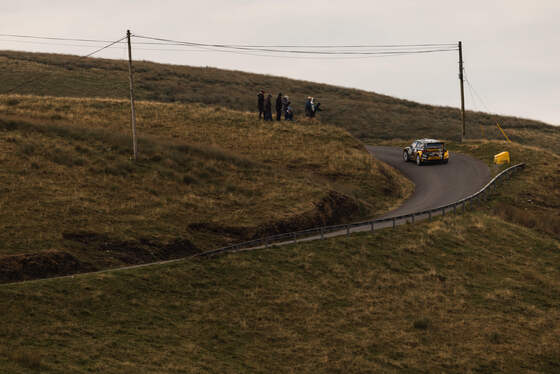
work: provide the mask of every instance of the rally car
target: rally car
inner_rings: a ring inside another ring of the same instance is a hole
[[[445,148],[444,143],[438,140],[432,139],[420,139],[415,141],[409,146],[403,149],[403,158],[405,162],[412,160],[419,166],[425,163],[434,162],[447,163],[449,159],[449,153]]]

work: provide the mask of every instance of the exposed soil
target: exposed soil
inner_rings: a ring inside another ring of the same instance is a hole
[[[109,237],[105,235],[91,232],[63,233],[63,239],[72,242],[82,250],[104,252],[99,263],[95,262],[96,265],[78,260],[74,255],[65,251],[51,251],[0,257],[0,283],[13,282],[59,276],[69,275],[97,270],[115,265],[115,259],[117,264],[139,264],[188,256],[201,251],[186,239],[177,239],[169,243],[164,244],[145,239],[137,241],[123,241]]]
[[[116,259],[126,264],[137,264],[155,261],[172,259],[191,255],[201,252],[198,248],[187,239],[181,238],[175,240],[169,243],[161,243],[148,239],[140,239],[136,241],[124,241],[110,237],[104,234],[100,234],[92,232],[83,231],[81,232],[71,232],[63,233],[63,239],[78,243],[89,250],[102,251],[109,257]]]
[[[50,277],[92,271],[97,269],[90,264],[82,262],[69,253],[61,251],[48,251],[38,253],[17,255],[0,257],[0,282],[11,282]]]
[[[204,222],[191,224],[188,228],[198,231],[209,232],[226,236],[232,241],[238,241],[249,240],[266,236],[306,229],[319,226],[332,225],[346,222],[360,213],[361,205],[354,199],[346,195],[333,191],[329,191],[328,195],[315,204],[314,208],[307,212],[281,220],[268,222],[256,227],[241,227],[225,226],[210,222]]]
[[[90,253],[100,253],[99,261],[94,261],[95,265],[78,260],[73,254],[63,251],[55,251],[0,257],[0,282],[11,282],[74,274],[84,272],[92,271],[113,266],[117,264],[133,265],[190,256],[202,252],[188,239],[180,238],[168,243],[163,243],[149,239],[144,239],[123,241],[103,234],[85,231],[63,233],[62,237],[69,248]],[[191,230],[220,234],[227,240],[238,241],[305,229],[322,225],[329,225],[346,222],[360,212],[361,207],[355,199],[331,190],[328,195],[315,204],[312,210],[283,220],[271,222],[255,227],[227,227],[212,223],[196,223],[189,226]]]
[[[354,199],[346,195],[333,191],[329,191],[329,194],[319,201],[312,210],[283,220],[270,222],[258,226],[252,238],[258,238],[266,236],[289,232],[308,229],[313,227],[340,224],[348,221],[359,213],[361,209],[361,205]]]
[[[188,228],[194,231],[204,232],[222,235],[225,239],[240,240],[248,239],[250,237],[250,233],[253,229],[247,227],[241,226],[238,227],[221,225],[213,222],[197,222],[189,225]]]

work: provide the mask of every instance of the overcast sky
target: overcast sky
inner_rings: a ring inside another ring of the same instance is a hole
[[[466,77],[482,100],[471,94],[469,85],[465,86],[466,108],[541,120],[551,124],[560,125],[560,0],[439,1],[307,0],[234,0],[170,1],[124,0],[68,1],[64,0],[34,1],[0,1],[1,22],[0,33],[116,40],[129,28],[135,34],[206,43],[269,44],[383,44],[454,43],[463,40]],[[225,68],[283,76],[358,88],[429,104],[460,107],[457,52],[392,57],[331,60],[273,58],[198,51],[162,51],[146,50],[136,45],[133,58],[168,63]],[[86,54],[96,48],[48,44],[33,44],[11,37],[0,37],[0,49],[9,49],[79,54]],[[104,50],[98,57],[119,58],[127,57],[123,47]]]

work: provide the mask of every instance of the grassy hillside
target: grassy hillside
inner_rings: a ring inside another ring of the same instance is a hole
[[[554,190],[560,176],[557,155],[530,147],[508,145],[514,156],[530,162],[525,170],[502,185],[487,204],[463,215],[451,215],[428,222],[327,240],[283,247],[122,271],[0,286],[0,313],[12,323],[0,325],[0,367],[10,373],[74,371],[133,372],[309,372],[326,371],[341,372],[556,373],[560,368],[559,316],[560,306],[560,237],[552,220],[560,205],[560,196]],[[497,141],[452,145],[486,160],[506,145]]]
[[[138,102],[139,162],[132,163],[128,101],[115,99],[77,99],[12,95],[0,97],[0,151],[1,178],[0,257],[0,279],[5,280],[73,272],[179,256],[216,247],[223,244],[306,227],[347,221],[384,212],[408,195],[412,189],[412,184],[384,165],[372,159],[360,143],[343,130],[316,122],[284,123],[263,123],[246,113],[196,104],[181,104]]]
[[[195,261],[189,260],[170,265],[0,287],[0,312],[9,323],[0,324],[0,367],[11,373],[41,372],[45,373],[101,371],[105,373],[142,372],[179,373],[299,372],[389,373],[400,372],[493,373],[506,372],[557,373],[560,368],[559,320],[560,316],[560,242],[484,213],[471,213],[425,224],[324,241]]]
[[[451,145],[455,149],[467,153],[487,162],[496,173],[500,168],[493,164],[493,155],[506,150],[510,152],[512,163],[527,163],[524,171],[505,183],[500,188],[500,193],[489,202],[490,213],[510,222],[522,225],[529,228],[560,240],[560,180],[560,156],[537,147],[522,146],[518,144],[499,141],[492,141],[488,142],[476,142],[459,145]]]
[[[344,128],[362,140],[378,140],[382,139],[430,137],[458,140],[460,136],[460,112],[455,108],[430,106],[364,91],[283,78],[208,68],[156,64],[148,62],[135,62],[136,93],[139,99],[168,102],[194,102],[222,106],[238,110],[256,110],[256,92],[261,88],[273,93],[282,92],[290,97],[295,106],[297,116],[302,117],[305,98],[309,95],[319,98],[325,111],[320,114],[321,121]],[[19,88],[16,93],[59,96],[128,98],[127,64],[123,61],[96,59],[79,59],[75,56],[0,51],[0,63],[3,67],[0,74],[3,85],[1,93],[19,85],[23,80],[40,78],[32,84]],[[498,120],[513,140],[522,144],[539,145],[557,152],[560,148],[560,128],[535,121],[511,117],[497,116],[476,112],[467,112],[467,136],[471,138],[503,139],[495,124]]]
[[[472,154],[492,165],[492,154],[509,149],[513,162],[527,162],[527,168],[505,183],[485,205],[460,217],[451,215],[428,222],[340,238],[203,259],[187,259],[172,264],[0,286],[0,313],[8,323],[0,324],[0,372],[16,373],[101,372],[225,373],[258,372],[557,373],[560,369],[560,230],[560,166],[558,129],[541,123],[513,118],[500,118],[508,134],[525,145],[489,140],[447,144],[452,150]],[[341,127],[362,138],[401,145],[401,139],[423,136],[455,139],[460,117],[455,109],[426,106],[361,91],[252,74],[146,63],[136,63],[139,97],[138,110],[140,161],[132,164],[128,118],[126,67],[122,62],[66,56],[0,52],[4,89],[48,71],[38,83],[21,89],[18,93],[53,96],[0,95],[0,273],[8,280],[88,270],[190,254],[221,243],[323,222],[341,222],[384,211],[410,193],[411,187],[402,177],[369,157],[360,143]],[[252,112],[255,91],[260,88],[283,91],[299,102],[309,93],[320,98],[326,109],[319,121],[259,123]],[[489,125],[498,118],[471,112],[471,128],[490,138],[498,138]]]

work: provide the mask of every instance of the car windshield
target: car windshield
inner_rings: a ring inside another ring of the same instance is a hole
[[[426,144],[425,148],[430,149],[438,149],[442,150],[444,146],[443,143],[437,142],[439,143],[430,143]]]

